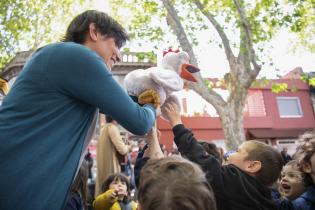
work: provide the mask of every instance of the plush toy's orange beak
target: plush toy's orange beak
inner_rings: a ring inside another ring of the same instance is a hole
[[[193,73],[199,72],[200,70],[200,69],[193,65],[189,64],[183,64],[181,70],[182,70],[180,75],[183,79],[194,82],[198,82],[197,81],[193,75]]]

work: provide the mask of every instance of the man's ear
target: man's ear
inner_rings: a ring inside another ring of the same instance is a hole
[[[250,161],[250,162],[247,168],[247,172],[251,173],[253,174],[258,172],[262,167],[261,161]]]
[[[91,23],[89,26],[89,33],[88,33],[91,40],[96,41],[98,38],[98,31],[95,25],[95,23]]]
[[[305,162],[301,164],[303,172],[307,173],[311,173],[312,172],[312,168],[310,164],[306,162]]]

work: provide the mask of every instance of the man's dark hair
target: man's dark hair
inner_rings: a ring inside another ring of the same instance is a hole
[[[255,178],[259,180],[260,182],[266,186],[270,186],[271,185],[279,178],[283,165],[283,160],[281,154],[274,148],[262,142],[261,142],[253,140],[246,142],[246,143],[250,144],[247,153],[248,153],[247,160],[260,161],[261,163],[261,169],[255,174]]]
[[[146,164],[141,171],[138,193],[139,204],[143,210],[155,210],[159,209],[182,210],[194,210],[198,209],[209,210],[216,210],[216,204],[214,195],[211,187],[207,181],[204,174],[199,166],[179,156],[170,156],[160,159],[150,159]]]
[[[73,19],[68,27],[65,35],[62,41],[65,42],[73,42],[81,44],[85,41],[87,33],[89,32],[89,28],[90,24],[94,23],[96,28],[100,31],[100,33],[108,38],[114,38],[116,44],[118,48],[121,48],[126,42],[130,38],[125,30],[118,22],[108,15],[106,13],[94,10],[87,10],[77,16]]]

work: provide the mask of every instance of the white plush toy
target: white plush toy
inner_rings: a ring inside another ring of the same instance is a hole
[[[160,106],[163,111],[163,104],[167,101],[173,101],[179,105],[180,105],[178,100],[176,96],[171,93],[182,90],[184,86],[183,78],[190,81],[196,82],[196,80],[192,74],[199,71],[198,68],[190,64],[189,63],[189,56],[186,52],[172,51],[170,48],[168,51],[164,51],[163,56],[162,63],[162,67],[152,67],[145,70],[141,69],[134,70],[127,74],[124,80],[124,85],[129,95],[138,96],[142,93],[147,90],[152,90],[156,91],[160,98]],[[165,117],[162,111],[162,117],[165,118]]]

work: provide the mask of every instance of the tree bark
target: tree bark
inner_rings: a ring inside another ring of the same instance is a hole
[[[237,108],[235,108],[229,104],[225,108],[225,113],[220,115],[221,121],[222,126],[224,134],[226,147],[229,150],[236,150],[239,145],[243,142],[245,141],[245,137],[243,127],[244,118],[243,115],[243,111],[241,107]]]

